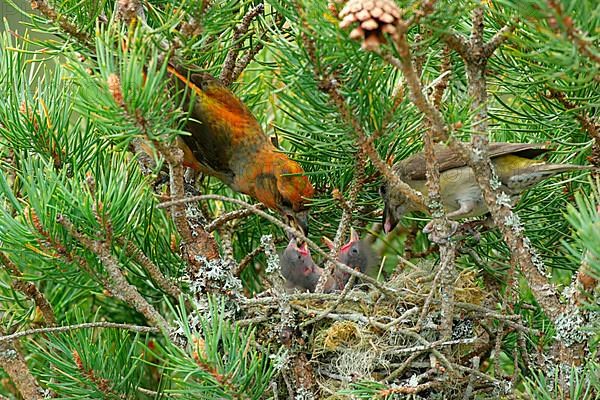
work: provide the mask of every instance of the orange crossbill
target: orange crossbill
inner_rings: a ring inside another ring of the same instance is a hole
[[[489,155],[500,182],[502,191],[509,195],[513,204],[517,202],[521,193],[543,180],[559,173],[589,169],[587,166],[560,164],[549,164],[533,158],[549,150],[545,144],[493,142],[489,144]],[[440,179],[440,192],[442,204],[449,219],[457,219],[485,215],[488,211],[481,190],[475,179],[473,170],[465,164],[460,156],[445,145],[437,144],[434,150],[439,163]],[[384,184],[380,189],[380,193],[384,200],[383,226],[386,233],[390,232],[397,224],[402,216],[409,212],[422,210],[400,193],[389,190]],[[425,155],[422,151],[394,164],[393,170],[401,179],[414,189],[427,196]]]
[[[243,102],[217,80],[209,74],[190,74],[169,66],[168,70],[177,86],[185,95],[184,106],[192,112],[185,128],[190,134],[180,136],[178,143],[184,152],[184,165],[219,179],[236,191],[249,195],[282,215],[292,224],[307,234],[308,226],[308,210],[306,201],[313,196],[313,187],[299,164],[277,149],[263,131],[258,121]]]

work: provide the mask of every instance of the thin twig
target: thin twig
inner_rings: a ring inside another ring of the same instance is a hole
[[[481,379],[488,381],[495,385],[499,388],[503,388],[506,384],[504,382],[497,379],[476,369],[463,366],[459,364],[453,363],[452,365],[457,369],[461,371],[466,372]]]
[[[504,329],[505,321],[500,321],[498,326],[497,331],[494,349],[494,374],[497,378],[502,376],[500,364],[500,354],[502,346],[502,341],[504,337]]]
[[[237,268],[233,271],[233,275],[237,277],[239,277],[244,269],[250,264],[250,262],[264,250],[264,246],[263,245],[259,245],[253,250],[249,253],[238,263]]]
[[[474,383],[475,383],[475,374],[471,374],[470,379],[469,377],[469,382],[463,396],[463,400],[470,400],[472,396]],[[479,370],[480,362],[480,358],[476,356],[471,359],[472,365],[473,370]]]
[[[484,57],[488,58],[492,56],[496,49],[500,47],[510,36],[514,32],[516,28],[516,20],[513,24],[504,26],[494,35],[490,41],[483,46],[483,53]]]
[[[383,381],[390,382],[402,375],[411,365],[414,360],[425,352],[425,350],[420,350],[422,351],[417,351],[413,352],[410,356],[406,358],[406,360],[386,377]]]
[[[22,279],[22,274],[18,267],[2,252],[0,252],[0,264],[3,264],[10,273],[12,275],[11,284],[14,288],[22,293],[33,301],[39,309],[47,325],[52,326],[56,325],[56,319],[54,311],[51,304],[48,301],[42,292],[38,289],[36,285],[31,282],[28,282]]]
[[[437,290],[439,282],[443,274],[445,269],[448,265],[440,263],[438,271],[435,276],[431,284],[431,288],[424,302],[419,318],[415,324],[414,329],[418,332],[420,331],[427,316],[428,315],[430,306],[433,300],[433,298]]]
[[[415,394],[420,393],[424,391],[438,387],[443,383],[437,380],[432,380],[425,383],[414,386],[398,386],[387,389],[380,390],[378,394],[381,398],[386,398],[396,393],[401,394]]]
[[[75,325],[49,327],[27,330],[4,336],[0,336],[0,342],[11,341],[22,337],[40,334],[65,332],[74,330],[96,328],[107,328],[122,329],[140,333],[157,333],[160,331],[158,327],[142,326],[122,323],[104,322],[90,322],[92,323],[73,324]]]
[[[231,221],[237,220],[245,218],[250,215],[253,215],[252,211],[245,209],[240,209],[242,210],[237,210],[226,213],[218,217],[205,226],[205,231],[210,233],[217,229],[221,226]],[[257,205],[258,208],[265,208],[261,205]]]
[[[350,289],[353,285],[356,278],[355,276],[351,276],[342,291],[338,298],[331,306],[315,317],[304,322],[300,324],[301,328],[315,323],[321,320],[326,317],[329,313],[334,311],[344,300]]]
[[[164,276],[156,264],[155,264],[138,248],[137,248],[133,242],[127,241],[123,238],[119,238],[117,241],[120,246],[124,247],[127,251],[149,274],[152,279],[167,293],[175,299],[178,299],[181,294],[181,289],[173,282]]]
[[[470,338],[450,340],[445,341],[441,340],[434,342],[432,342],[427,345],[421,345],[413,346],[405,348],[400,348],[394,349],[389,352],[386,352],[386,354],[398,354],[418,352],[423,351],[430,350],[436,347],[440,347],[449,346],[460,344],[470,344],[475,342],[479,338],[475,337]]]
[[[456,242],[452,241],[447,241],[449,242],[440,244],[440,264],[443,268],[442,277],[442,284],[440,288],[441,294],[441,320],[440,332],[443,338],[450,338],[453,330],[453,325],[455,301],[454,296],[455,296],[456,274],[455,264],[456,250]],[[447,229],[448,221],[443,220],[442,224],[447,224],[443,229]]]
[[[340,294],[336,293],[294,293],[287,296],[292,301],[305,301],[309,300],[318,301],[323,301],[336,300]],[[274,305],[277,301],[275,297],[261,297],[257,298],[245,298],[243,304],[240,305],[249,307],[267,305]],[[368,298],[365,298],[364,294],[356,295],[349,294],[345,297],[347,301],[357,302],[368,304],[373,304]]]
[[[237,61],[231,77],[230,82],[237,80],[244,70],[248,65],[263,48],[265,44],[261,41],[249,50],[239,59]]]
[[[241,39],[248,31],[251,23],[256,17],[264,11],[264,5],[261,3],[248,10],[242,19],[239,25],[235,27],[232,38],[232,44],[229,50],[223,65],[219,79],[226,87],[231,83],[234,72],[235,64],[243,41]]]

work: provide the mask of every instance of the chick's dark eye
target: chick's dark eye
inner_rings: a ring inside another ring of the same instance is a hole
[[[302,257],[299,253],[297,256],[298,260],[301,260]]]
[[[385,196],[386,192],[386,187],[385,185],[381,185],[379,188],[379,193],[381,196]]]
[[[353,247],[351,251],[353,254],[357,254],[358,253],[358,249],[354,248]]]

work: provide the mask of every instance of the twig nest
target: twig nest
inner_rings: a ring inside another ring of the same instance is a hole
[[[349,34],[350,38],[356,40],[363,39],[362,48],[366,50],[375,50],[381,44],[386,42],[383,33],[387,33],[395,38],[397,34],[397,24],[401,17],[401,11],[393,0],[349,0],[339,13],[340,22],[339,27],[345,28],[358,24]]]

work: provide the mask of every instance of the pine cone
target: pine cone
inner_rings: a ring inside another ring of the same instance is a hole
[[[357,22],[360,24],[350,32],[350,38],[355,39],[363,38],[362,48],[366,50],[374,50],[381,44],[386,42],[383,33],[387,33],[394,37],[398,34],[396,26],[401,16],[401,11],[393,0],[349,0],[340,12],[338,17],[342,20],[339,24],[341,28],[346,28]]]

